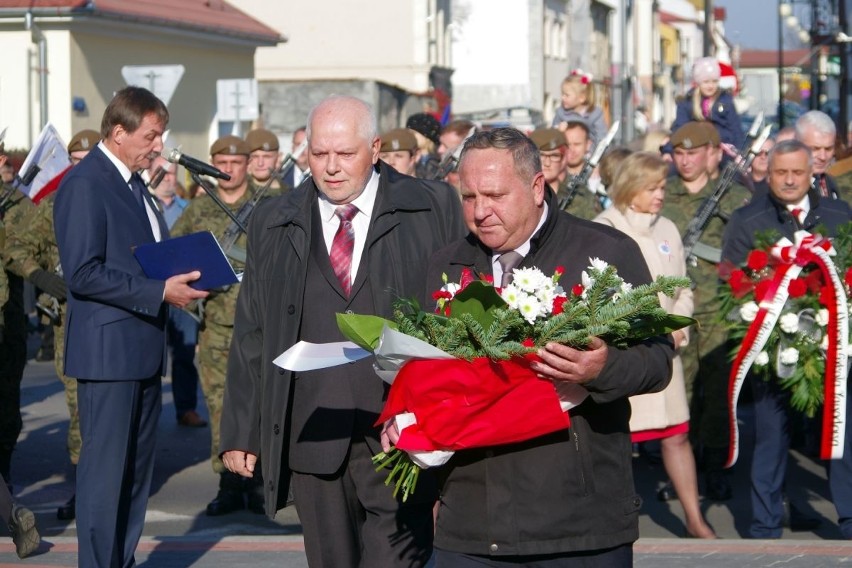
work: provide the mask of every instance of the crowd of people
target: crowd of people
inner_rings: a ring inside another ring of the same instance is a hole
[[[229,178],[184,189],[174,165],[161,156],[169,111],[150,91],[132,86],[118,92],[104,113],[100,129],[79,131],[67,146],[73,163],[55,192],[35,206],[19,192],[3,208],[0,345],[0,510],[23,558],[39,545],[34,516],[11,498],[10,464],[21,427],[20,385],[26,358],[26,327],[21,291],[25,279],[38,289],[55,334],[55,371],[64,384],[69,415],[68,452],[77,489],[56,512],[59,519],[77,521],[80,566],[131,566],[143,525],[151,479],[163,375],[170,360],[175,419],[184,428],[209,428],[211,465],[219,484],[205,514],[216,517],[245,509],[270,516],[294,502],[303,528],[310,566],[423,566],[434,556],[437,566],[630,566],[641,504],[633,485],[631,457],[635,445],[657,446],[671,486],[659,492],[664,499],[676,496],[683,506],[687,537],[717,538],[698,505],[700,497],[723,502],[746,488],[732,488],[725,468],[731,438],[727,390],[731,342],[720,316],[719,264],[743,265],[759,228],[786,236],[821,225],[829,234],[852,220],[849,173],[834,178],[836,128],[830,117],[813,110],[757,148],[747,170],[739,167],[747,144],[730,94],[720,90],[718,64],[702,58],[694,69],[695,88],[683,99],[670,132],[652,132],[628,146],[609,147],[598,165],[588,161],[608,130],[587,75],[573,72],[563,83],[562,104],[551,126],[524,133],[508,127],[483,130],[465,119],[443,125],[429,113],[413,114],[403,127],[379,133],[374,109],[354,97],[334,96],[320,102],[294,134],[287,168],[277,135],[263,128],[218,138],[210,147],[210,164]],[[514,268],[536,267],[548,274],[561,267],[563,282],[579,282],[589,256],[613,265],[635,286],[662,275],[688,277],[692,285],[660,300],[667,311],[696,319],[697,325],[618,349],[596,338],[584,351],[551,342],[531,366],[541,379],[582,385],[590,395],[570,412],[571,428],[513,445],[459,451],[447,465],[422,473],[417,492],[404,502],[392,496],[371,460],[400,437],[395,421],[375,426],[388,391],[367,358],[347,366],[296,372],[277,368],[272,360],[299,341],[343,341],[334,314],[347,311],[391,318],[398,297],[423,298],[466,270],[507,283]],[[753,508],[748,533],[753,538],[780,538],[784,520],[784,479],[793,421],[788,394],[771,382],[753,380],[756,438],[749,496]],[[206,292],[191,287],[198,271],[159,280],[148,278],[130,251],[137,245],[208,230],[223,241],[240,215],[251,222],[224,249],[241,282]],[[830,487],[843,537],[852,538],[852,451],[830,467]],[[721,182],[729,185],[689,251],[682,244],[698,211]],[[816,519],[790,517],[797,528],[814,528]],[[210,421],[198,412],[199,383]],[[724,175],[725,167],[738,169],[732,181]]]

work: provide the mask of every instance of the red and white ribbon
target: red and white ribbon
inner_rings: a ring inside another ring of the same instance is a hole
[[[842,280],[830,258],[835,252],[828,239],[801,230],[794,234],[795,244],[784,237],[769,251],[779,264],[766,294],[760,303],[758,313],[749,328],[734,361],[730,372],[728,396],[731,438],[726,468],[736,463],[739,451],[739,434],[737,425],[736,406],[743,382],[749,369],[765,345],[780,316],[789,294],[788,289],[790,282],[797,277],[806,266],[814,264],[820,269],[826,283],[827,297],[832,299],[827,307],[830,316],[827,327],[828,347],[825,357],[825,387],[822,440],[820,452],[823,459],[838,459],[842,456],[845,441],[848,325],[848,309],[846,295]]]

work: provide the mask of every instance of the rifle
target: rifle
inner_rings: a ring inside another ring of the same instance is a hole
[[[558,204],[559,210],[566,211],[573,201],[580,187],[587,183],[592,173],[599,163],[605,152],[612,143],[618,130],[620,125],[620,121],[616,120],[612,125],[607,134],[603,139],[598,142],[590,158],[585,161],[582,168],[579,173],[572,178],[566,187],[566,195],[559,200]]]
[[[753,142],[744,158],[730,161],[720,176],[711,195],[705,199],[690,221],[683,237],[683,242],[685,257],[690,265],[696,266],[698,257],[717,264],[721,259],[721,250],[698,242],[713,216],[717,214],[722,199],[738,175],[744,172],[748,169],[764,143],[769,137],[771,130],[771,125],[767,125]]]
[[[242,205],[232,222],[226,229],[220,242],[223,252],[234,261],[245,263],[246,257],[246,251],[241,247],[237,247],[235,243],[239,237],[243,233],[250,217],[257,204],[264,198],[266,193],[274,181],[283,177],[293,168],[299,158],[304,152],[307,146],[307,139],[293,153],[288,153],[279,168],[273,172],[268,181],[254,193],[251,199]]]
[[[457,147],[450,152],[447,152],[440,162],[438,167],[431,179],[437,181],[442,181],[447,175],[455,170],[458,164],[459,159],[465,143],[476,131],[476,127],[472,127]]]
[[[37,164],[31,164],[23,178],[16,174],[12,184],[2,184],[2,192],[0,192],[0,218],[2,218],[8,210],[26,196],[23,192],[18,189],[22,186],[26,186],[30,185],[41,170],[41,167]],[[15,199],[15,194],[19,194],[17,199]]]

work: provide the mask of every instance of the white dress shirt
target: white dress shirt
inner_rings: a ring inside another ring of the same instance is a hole
[[[521,245],[514,250],[522,256],[526,257],[530,251],[531,245],[531,239],[542,227],[546,221],[549,209],[546,201],[543,205],[542,214],[536,227],[528,239]],[[492,273],[494,280],[495,286],[499,286],[502,281],[503,269],[498,259],[507,251],[503,251],[499,253],[492,253],[492,257],[491,261],[492,267]]]

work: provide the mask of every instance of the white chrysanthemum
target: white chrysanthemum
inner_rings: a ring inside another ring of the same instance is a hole
[[[819,326],[824,327],[828,324],[829,318],[829,312],[826,308],[822,308],[817,311],[815,321]]]
[[[824,334],[821,340],[820,345],[820,349],[824,351],[827,351],[829,346],[829,341],[828,334]]]
[[[535,268],[516,268],[514,271],[514,275],[513,284],[523,291],[533,293],[542,286],[542,283],[546,280],[548,280],[541,271]]]
[[[536,291],[535,296],[543,305],[547,306],[551,305],[555,296],[555,290],[543,288]]]
[[[626,294],[630,292],[633,288],[631,283],[625,282],[624,283],[623,280],[621,285],[620,290],[622,294]]]
[[[602,272],[610,265],[608,263],[596,257],[594,258],[590,258],[590,266]]]
[[[586,271],[582,271],[581,276],[581,283],[583,288],[586,289],[590,288],[594,284],[594,280]]]
[[[766,366],[769,362],[769,354],[765,351],[761,351],[755,359],[754,364],[757,366]]]
[[[518,309],[518,307],[522,297],[526,296],[512,283],[502,289],[500,294],[503,300],[513,309]]]
[[[743,321],[748,322],[753,322],[759,310],[758,304],[752,301],[750,301],[740,306],[740,316]]]
[[[788,365],[795,365],[799,358],[799,351],[793,347],[789,347],[782,350],[779,357],[781,364]]]
[[[782,331],[789,334],[792,334],[797,332],[799,328],[799,316],[795,313],[789,312],[781,315],[779,321],[779,325]]]
[[[517,309],[521,313],[525,320],[532,324],[542,313],[543,306],[541,302],[533,296],[527,295],[521,299]]]

